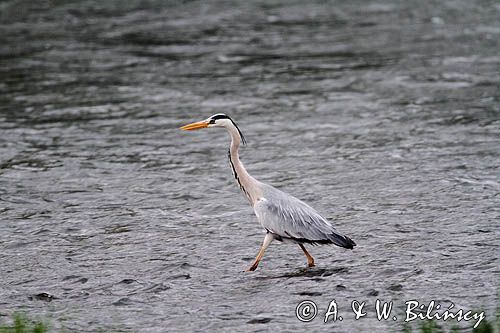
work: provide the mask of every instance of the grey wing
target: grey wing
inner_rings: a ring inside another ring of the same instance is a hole
[[[261,225],[269,231],[281,237],[292,239],[300,243],[310,243],[314,244],[319,243],[325,244],[332,243],[338,246],[352,249],[356,244],[349,237],[339,234],[332,225],[311,207],[305,203],[298,199],[276,189],[272,188],[272,192],[257,201],[254,206],[254,210]]]

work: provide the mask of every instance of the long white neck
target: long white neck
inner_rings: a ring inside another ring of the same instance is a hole
[[[239,158],[238,150],[242,139],[241,138],[238,130],[232,125],[228,127],[226,127],[231,137],[231,143],[229,151],[229,159],[233,174],[240,188],[243,192],[249,201],[253,207],[257,200],[261,195],[260,187],[259,186],[259,182],[248,173]]]

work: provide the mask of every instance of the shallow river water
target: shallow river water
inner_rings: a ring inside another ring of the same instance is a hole
[[[32,317],[47,319],[54,330],[67,332],[260,331],[401,331],[406,300],[434,301],[463,310],[485,310],[489,320],[499,305],[500,133],[500,5],[494,1],[180,1],[45,1],[7,0],[0,3],[0,322],[8,322],[12,312],[23,311]],[[235,185],[227,159],[228,137],[222,129],[183,133],[177,127],[219,112],[230,114],[239,124],[249,143],[239,154],[252,175],[308,202],[359,244],[353,252],[332,246],[309,247],[318,267],[307,269],[305,258],[297,245],[272,243],[257,271],[244,273],[256,254],[264,234],[247,202]],[[305,299],[317,303],[318,316],[307,324],[296,319],[296,306]],[[397,321],[375,319],[375,300],[393,301]],[[335,300],[343,321],[322,323],[330,301]],[[366,302],[367,316],[355,321],[351,301]],[[473,326],[462,321],[459,327]]]

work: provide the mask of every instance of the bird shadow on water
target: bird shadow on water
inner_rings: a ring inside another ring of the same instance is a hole
[[[336,274],[343,274],[349,271],[347,267],[323,268],[313,267],[311,268],[304,268],[296,269],[292,271],[279,274],[270,274],[263,276],[256,276],[255,279],[258,280],[286,279],[293,278],[304,278],[302,277],[320,279],[326,277]]]

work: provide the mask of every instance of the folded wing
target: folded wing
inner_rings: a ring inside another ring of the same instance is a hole
[[[288,238],[296,241],[300,243],[325,244],[333,243],[338,246],[351,249],[356,245],[349,237],[339,234],[332,225],[311,207],[302,201],[296,198],[269,186],[264,193],[264,197],[259,199],[254,206],[254,210],[261,225],[266,229],[279,237]]]

